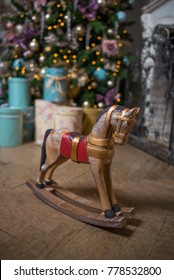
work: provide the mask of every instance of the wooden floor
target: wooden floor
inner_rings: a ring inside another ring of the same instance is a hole
[[[15,148],[0,148],[0,255],[1,259],[110,259],[174,259],[174,166],[170,166],[146,153],[128,144],[124,146],[117,146],[112,171],[115,191],[121,206],[136,206],[136,211],[134,218],[129,221],[125,229],[113,229],[115,230],[104,229],[89,225],[73,219],[51,208],[38,199],[25,184],[26,179],[33,177],[37,178],[40,155],[40,146],[33,143],[29,143]],[[78,164],[68,161],[55,172],[55,180],[64,187],[84,197],[98,200],[98,193],[89,169],[89,165],[82,164]]]

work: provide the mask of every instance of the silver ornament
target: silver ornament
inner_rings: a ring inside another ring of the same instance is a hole
[[[91,107],[90,102],[86,100],[86,101],[83,102],[82,105],[83,108],[90,108]]]
[[[103,109],[105,108],[105,103],[102,101],[101,101],[97,103],[98,108]]]
[[[32,40],[29,44],[29,49],[32,51],[37,52],[39,50],[40,46],[37,40],[36,39],[32,39]]]
[[[42,63],[44,62],[45,58],[46,57],[42,54],[40,54],[39,58],[39,62]]]
[[[114,34],[114,30],[111,28],[110,27],[107,31],[108,35],[113,35]]]
[[[107,84],[109,87],[113,87],[114,85],[114,81],[113,80],[109,80],[108,79]]]
[[[21,24],[17,24],[15,27],[16,34],[19,35],[23,32],[24,26]]]

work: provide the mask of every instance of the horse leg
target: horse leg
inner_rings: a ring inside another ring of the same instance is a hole
[[[58,157],[52,166],[47,170],[45,178],[45,182],[47,185],[51,185],[52,181],[52,177],[54,172],[56,168],[68,160],[68,158],[62,157]]]
[[[109,200],[108,197],[107,191],[104,178],[104,164],[105,164],[103,160],[101,160],[90,157],[89,160],[90,165],[92,173],[98,189],[102,207],[102,211],[104,211],[106,219],[107,218],[111,218],[115,217],[115,212],[111,209],[111,205]]]
[[[104,177],[107,190],[109,200],[111,204],[112,208],[112,210],[116,213],[121,211],[121,208],[118,206],[117,201],[115,196],[113,187],[112,183],[111,172],[111,161],[110,163],[104,166]]]

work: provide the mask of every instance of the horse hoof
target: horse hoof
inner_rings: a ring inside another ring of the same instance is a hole
[[[116,204],[112,206],[112,209],[115,213],[120,212],[121,212],[121,208]]]
[[[36,186],[37,187],[40,189],[46,188],[45,187],[43,183],[37,183]]]
[[[113,218],[117,215],[115,213],[112,209],[110,210],[106,210],[105,213],[105,217],[108,218]]]
[[[52,184],[52,180],[46,180],[44,181],[46,185],[51,185]]]

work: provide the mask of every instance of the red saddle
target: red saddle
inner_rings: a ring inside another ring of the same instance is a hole
[[[79,136],[80,134],[76,132],[67,132],[62,136],[60,148],[60,155],[61,155],[67,158],[71,158],[72,148],[72,142],[75,136]],[[87,140],[85,136],[81,136],[79,140],[76,152],[77,160],[78,163],[88,163],[89,161],[87,151],[86,142]]]

